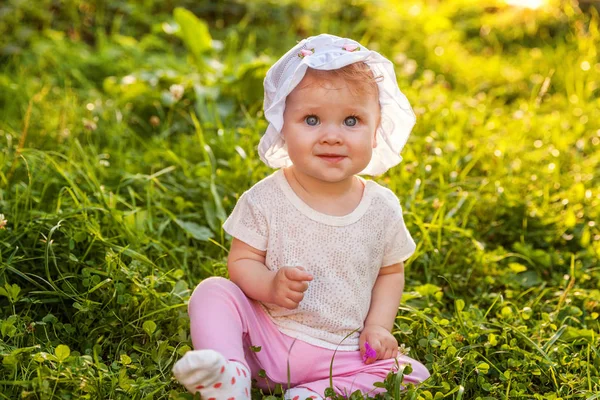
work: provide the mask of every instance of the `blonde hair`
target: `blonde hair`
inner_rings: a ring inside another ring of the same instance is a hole
[[[377,83],[383,79],[383,76],[375,76],[373,72],[367,64],[363,62],[358,62],[333,70],[318,70],[309,68],[310,73],[314,74],[321,77],[331,77],[340,79],[348,83],[352,90],[353,94],[357,95],[370,94],[378,94],[378,88]]]

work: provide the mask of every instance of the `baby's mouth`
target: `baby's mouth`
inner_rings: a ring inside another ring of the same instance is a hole
[[[343,160],[346,156],[335,154],[321,154],[317,156],[323,160],[330,163],[337,163]]]

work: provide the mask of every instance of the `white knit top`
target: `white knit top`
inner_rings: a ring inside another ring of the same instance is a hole
[[[310,283],[303,300],[295,310],[289,310],[273,304],[263,303],[265,310],[282,333],[320,347],[342,350],[358,350],[359,335],[369,310],[372,290],[381,267],[389,266],[405,260],[415,252],[415,244],[403,221],[401,205],[394,193],[373,181],[361,179],[365,185],[363,196],[358,206],[350,213],[344,216],[334,216],[321,213],[310,207],[299,198],[288,183],[282,170],[278,170],[255,185],[241,196],[232,213],[224,224],[224,230],[234,237],[259,250],[266,251],[266,267],[274,271],[285,266],[302,266],[315,277]]]

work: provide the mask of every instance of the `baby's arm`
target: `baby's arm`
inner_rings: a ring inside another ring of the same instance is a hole
[[[290,309],[295,309],[304,297],[304,293],[308,287],[308,282],[314,278],[300,267],[282,267],[276,272],[269,270],[265,264],[266,252],[255,248],[235,238],[232,242],[228,258],[228,267],[230,280],[240,287],[247,297],[263,302],[275,304]]]
[[[391,333],[398,310],[404,287],[404,263],[398,263],[381,269],[372,291],[372,297],[369,312],[365,321],[365,325],[360,337],[360,344],[361,354],[365,354],[365,348],[364,343],[368,342],[371,347],[377,352],[377,356],[372,358],[367,359],[367,363],[371,363],[377,359],[385,359],[396,357],[398,353],[398,343]]]

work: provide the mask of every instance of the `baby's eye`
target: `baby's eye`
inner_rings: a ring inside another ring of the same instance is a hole
[[[352,116],[348,116],[344,121],[344,125],[351,127],[355,126],[358,122],[358,121],[357,117]]]
[[[311,126],[315,126],[319,124],[319,122],[320,122],[318,117],[313,115],[308,115],[310,116],[305,117],[305,121],[307,125]]]

